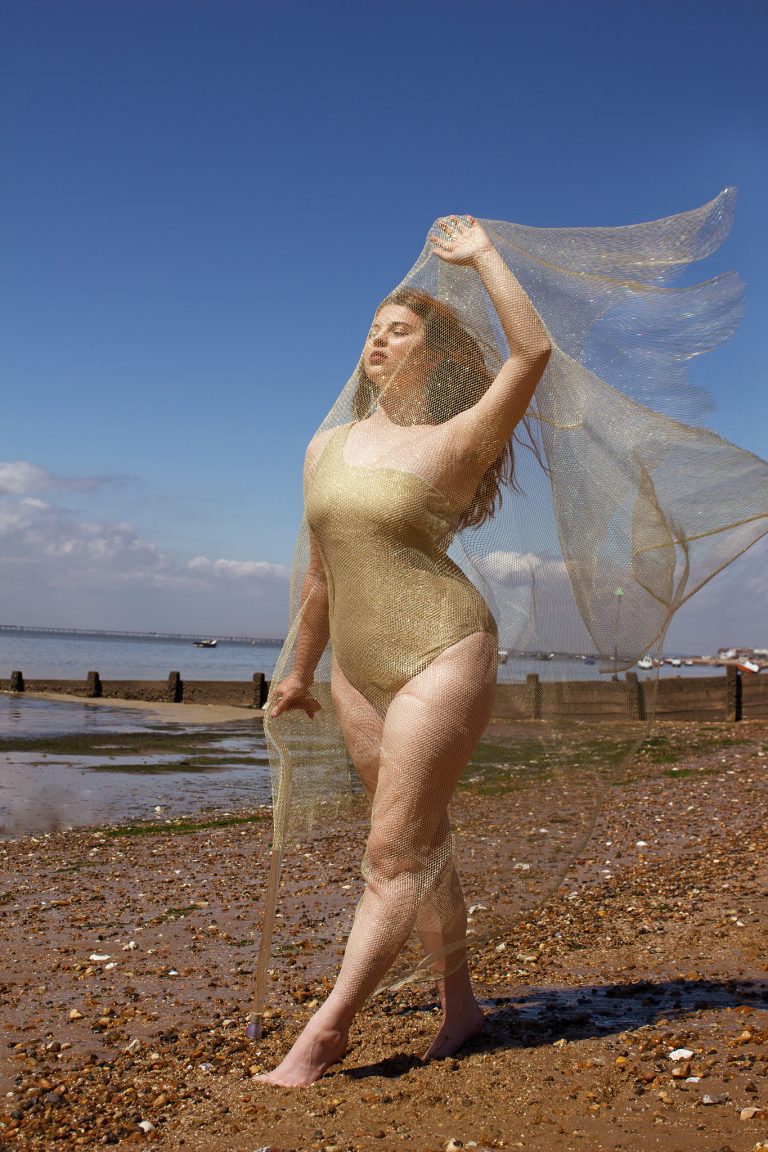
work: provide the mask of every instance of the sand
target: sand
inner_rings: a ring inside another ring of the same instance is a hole
[[[33,698],[78,703],[86,703],[90,706],[135,710],[151,713],[166,721],[182,724],[214,725],[245,718],[259,718],[263,716],[263,710],[233,706],[154,702],[148,701],[111,698],[86,698],[60,693],[33,693],[29,692],[24,695]]]
[[[177,1152],[255,1152],[259,1149],[429,1152],[451,1146],[487,1149],[745,1152],[768,1144],[768,959],[765,948],[768,899],[768,723],[709,726],[707,748],[663,763],[640,755],[632,781],[614,790],[589,843],[556,892],[521,923],[477,949],[472,967],[487,1016],[486,1030],[456,1058],[424,1065],[417,1059],[438,1027],[436,1002],[429,986],[376,997],[356,1021],[346,1058],[309,1090],[285,1090],[254,1083],[251,1074],[276,1064],[328,986],[323,975],[338,958],[359,889],[359,828],[338,825],[323,843],[296,848],[288,862],[289,888],[278,938],[266,1035],[252,1044],[244,1036],[270,827],[267,811],[241,812],[241,822],[208,827],[189,822],[141,835],[89,830],[28,837],[0,845],[0,926],[3,942],[0,1148],[86,1149],[146,1142]],[[491,865],[512,884],[512,863],[482,829],[495,827],[504,798],[468,791],[458,793],[453,821],[473,827],[475,853],[461,852],[467,895]],[[479,935],[498,928],[494,908],[476,911],[472,921]],[[680,749],[693,742],[696,726],[668,725]]]

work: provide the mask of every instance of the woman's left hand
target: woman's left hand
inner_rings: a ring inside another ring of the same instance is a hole
[[[483,228],[472,216],[453,216],[439,218],[435,227],[428,237],[437,256],[448,263],[463,265],[473,264],[482,253],[494,250],[493,246]]]

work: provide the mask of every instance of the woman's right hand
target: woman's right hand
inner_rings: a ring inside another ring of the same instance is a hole
[[[471,216],[453,216],[439,218],[436,223],[437,231],[431,231],[428,237],[432,244],[434,253],[446,263],[460,265],[471,265],[495,250],[483,227]]]
[[[272,700],[269,712],[270,718],[274,718],[283,712],[298,708],[302,710],[312,719],[321,706],[308,690],[307,686],[298,676],[290,675],[279,683],[271,694]]]

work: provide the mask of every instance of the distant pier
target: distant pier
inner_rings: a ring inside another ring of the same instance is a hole
[[[154,639],[174,641],[194,641],[199,639],[202,633],[172,633],[152,631],[138,631],[70,628],[0,624],[0,632],[23,634],[82,636],[136,639]],[[219,642],[252,645],[282,646],[285,641],[281,638],[271,638],[237,635],[224,635],[216,633]]]

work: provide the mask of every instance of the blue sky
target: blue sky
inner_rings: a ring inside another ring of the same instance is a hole
[[[768,302],[765,207],[768,202],[768,87],[763,58],[768,12],[763,0],[725,5],[704,0],[519,0],[466,2],[415,0],[2,0],[0,41],[2,406],[0,441],[0,622],[283,634],[287,573],[301,509],[301,462],[305,445],[353,368],[375,304],[411,265],[435,216],[455,210],[542,226],[624,224],[691,209],[733,183],[741,194],[733,235],[701,275],[735,267],[748,283],[748,315],[733,342],[693,366],[693,379],[712,391],[718,405],[706,422],[724,436],[768,458],[764,319]],[[768,640],[753,627],[768,594],[768,551],[754,549],[681,613],[677,639],[688,647]]]

